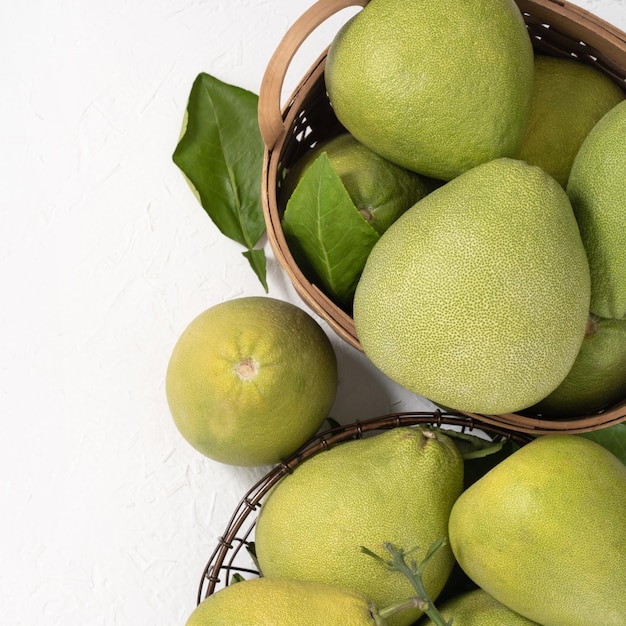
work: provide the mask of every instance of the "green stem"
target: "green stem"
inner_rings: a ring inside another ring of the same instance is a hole
[[[415,595],[401,602],[385,607],[382,609],[378,609],[378,614],[383,620],[387,620],[390,617],[398,613],[411,609],[417,609],[423,612],[426,612],[428,605]]]
[[[427,615],[436,626],[451,626],[452,622],[447,622],[435,606],[423,583],[423,572],[430,558],[447,542],[443,539],[434,541],[428,550],[426,555],[419,565],[412,561],[411,565],[407,564],[404,550],[395,548],[390,542],[382,545],[390,553],[392,560],[386,561],[366,548],[362,547],[362,551],[383,563],[388,569],[402,573],[411,583],[416,592],[415,596],[404,601],[379,610],[379,615],[384,619],[401,611],[411,608],[417,608]]]
[[[389,542],[383,545],[391,555],[393,559],[394,569],[404,574],[412,584],[416,591],[417,597],[421,599],[424,605],[423,612],[433,621],[436,626],[450,626],[435,606],[423,583],[423,572],[429,560],[446,542],[442,539],[435,541],[430,547],[421,563],[417,567],[413,561],[411,568],[406,562],[404,552],[395,548]]]

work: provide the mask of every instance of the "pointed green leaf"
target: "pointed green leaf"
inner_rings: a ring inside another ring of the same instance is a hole
[[[371,249],[379,238],[378,234],[358,211],[324,151],[309,167],[302,177],[288,202],[282,223],[284,232],[294,256],[311,275],[312,282],[319,282],[323,290],[338,303],[345,306],[350,304],[357,283]]]
[[[262,284],[267,294],[268,291],[268,287],[266,279],[266,257],[264,249],[250,249],[242,253],[248,260],[252,268]]]
[[[258,96],[248,91],[221,81],[206,73],[200,73],[194,81],[189,97],[183,131],[172,157],[193,189],[201,205],[218,228],[224,235],[251,250],[266,230],[261,201],[261,187],[264,146],[258,126]]]
[[[242,575],[238,573],[234,573],[229,583],[230,585],[245,581],[246,580]]]

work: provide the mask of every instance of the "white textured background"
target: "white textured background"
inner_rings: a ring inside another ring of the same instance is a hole
[[[201,572],[237,501],[266,468],[250,470],[220,465],[199,455],[180,437],[171,420],[164,395],[164,373],[172,347],[185,326],[206,307],[237,296],[264,294],[237,245],[222,237],[196,202],[171,160],[192,80],[201,71],[258,93],[265,66],[287,28],[313,0],[32,0],[0,4],[0,420],[0,624],[13,626],[182,625],[193,608]],[[324,325],[337,349],[341,380],[334,415],[342,421],[372,417],[394,410],[428,409],[430,405],[383,378]],[[350,13],[349,9],[317,31],[297,55],[287,80],[287,92],[318,54]],[[575,0],[580,5],[626,30],[626,0]],[[265,245],[269,258],[269,295],[301,304]]]

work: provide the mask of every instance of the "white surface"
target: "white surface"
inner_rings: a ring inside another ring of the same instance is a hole
[[[175,340],[194,316],[215,303],[238,296],[264,294],[237,245],[222,237],[196,202],[171,159],[192,81],[201,70],[258,93],[265,66],[288,26],[311,4],[311,0],[108,0],[32,0],[28,2],[3,2],[0,8],[0,68],[3,90],[0,100],[0,277],[4,296],[0,312],[0,414],[2,418],[0,461],[0,625],[182,625],[194,605],[200,574],[237,501],[265,470],[226,467],[204,458],[181,439],[169,415],[164,394],[164,372]],[[430,405],[382,377],[356,352],[340,342],[327,327],[340,361],[340,392],[332,414],[346,422],[399,410],[427,409]],[[306,43],[288,75],[287,92],[327,43],[339,22],[332,20]],[[626,1],[576,1],[624,30],[626,26]],[[269,258],[269,295],[301,304],[265,245]]]

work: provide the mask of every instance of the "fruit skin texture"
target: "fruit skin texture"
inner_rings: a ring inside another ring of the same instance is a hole
[[[521,13],[513,0],[471,0],[463,2],[444,2],[440,0],[373,0],[341,28],[331,43],[325,65],[325,81],[331,103],[340,122],[360,141],[392,162],[437,179],[448,180],[476,165],[503,156],[513,157],[519,149],[529,116],[533,74],[533,50]]]
[[[285,206],[301,177],[309,166],[322,152],[326,152],[331,164],[344,185],[356,207],[362,215],[379,234],[383,233],[397,218],[416,202],[440,185],[441,181],[436,181],[391,163],[365,146],[347,132],[320,144],[305,154],[289,171],[284,186],[281,190],[281,203]]]
[[[576,435],[557,434],[540,436],[511,455],[466,490],[459,498],[452,509],[449,528],[451,545],[458,563],[475,583],[511,609],[545,626],[588,626],[593,623],[608,626],[623,626],[626,613],[626,522],[626,466],[599,444]]]
[[[587,415],[600,410],[626,397],[626,320],[608,319],[590,315],[585,338],[572,368],[562,383],[546,398],[532,408],[532,413],[541,413],[544,417],[555,418],[566,418]]]
[[[495,599],[482,589],[476,589],[450,599],[442,604],[438,608],[443,617],[449,621],[453,619],[454,626],[538,626],[536,623],[516,613]],[[434,626],[432,620],[428,619],[420,622],[419,626]]]
[[[234,583],[209,596],[199,604],[187,620],[185,626],[307,626],[313,624],[326,624],[330,626],[385,626],[385,621],[371,614],[376,610],[366,597],[352,589],[316,583],[279,579],[257,578]]]
[[[589,268],[573,212],[563,188],[540,169],[505,157],[473,168],[414,204],[379,240],[370,254],[355,293],[353,317],[358,338],[366,355],[388,376],[406,388],[444,406],[484,414],[508,413],[529,407],[545,397],[565,378],[577,355],[585,333],[589,302]]]
[[[588,255],[592,281],[591,302],[590,310],[598,316],[621,319],[626,315],[626,217],[626,143],[626,100],[611,109],[593,128],[583,143],[575,158],[570,175],[567,190],[579,224],[581,235]]]
[[[527,130],[516,158],[541,167],[565,188],[574,159],[581,145],[588,134],[605,113],[624,99],[624,93],[613,80],[592,66],[571,59],[536,55],[531,111]]]
[[[338,381],[336,356],[330,341],[322,329],[308,313],[293,304],[268,297],[242,297],[220,303],[199,314],[182,333],[172,352],[166,374],[166,395],[173,419],[182,436],[201,453],[219,462],[243,466],[256,466],[275,463],[292,453],[314,434],[327,416],[335,398]]]
[[[385,541],[405,550],[417,547],[414,558],[419,563],[434,540],[447,537],[448,513],[463,487],[463,461],[454,443],[440,431],[399,427],[375,436],[338,445],[307,460],[277,484],[262,505],[257,522],[255,538],[256,554],[261,571],[267,576],[316,581],[354,587],[380,607],[389,606],[415,595],[412,586],[401,573],[389,571],[374,558],[360,551],[362,546],[387,559],[389,555],[383,547]],[[447,544],[435,553],[424,572],[424,585],[433,599],[439,594],[453,566],[451,551]],[[407,626],[422,614],[416,609],[391,616],[387,622],[394,626]]]

